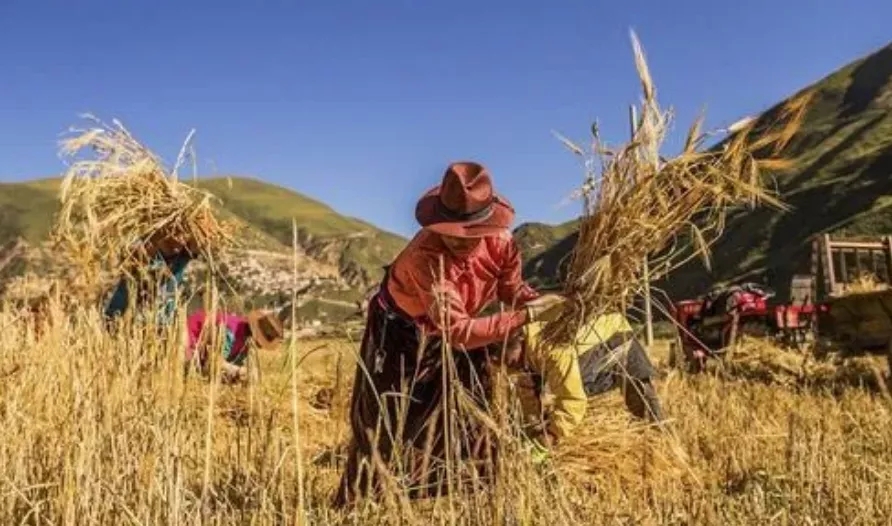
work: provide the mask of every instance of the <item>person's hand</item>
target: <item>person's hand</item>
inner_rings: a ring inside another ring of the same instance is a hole
[[[502,360],[508,368],[518,368],[521,366],[523,359],[523,349],[524,345],[522,340],[518,340],[513,342],[509,342],[507,347],[504,350],[504,354]]]
[[[508,338],[507,342],[500,342],[490,346],[490,358],[493,363],[497,365],[504,365],[510,369],[519,368],[523,362],[524,343],[522,337]]]
[[[566,298],[560,295],[554,294],[545,294],[537,298],[526,303],[525,307],[527,311],[529,322],[547,322],[556,319],[563,311],[566,302]]]
[[[509,369],[518,369],[522,366],[524,358],[524,339],[522,329],[512,334],[505,341],[496,342],[486,346],[486,352],[490,364],[494,366],[499,366],[503,365]]]

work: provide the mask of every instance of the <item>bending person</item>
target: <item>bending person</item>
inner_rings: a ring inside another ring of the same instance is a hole
[[[443,344],[448,341],[459,379],[466,389],[479,384],[486,390],[485,346],[506,340],[507,336],[528,322],[558,312],[564,300],[556,295],[540,296],[521,280],[521,257],[509,230],[515,215],[509,201],[495,193],[489,173],[481,164],[460,161],[449,166],[440,185],[425,193],[416,206],[416,218],[422,228],[386,270],[384,279],[369,303],[366,326],[351,398],[350,421],[353,438],[335,504],[343,505],[377,487],[381,463],[387,465],[398,442],[412,476],[409,485],[436,485],[440,480],[445,447],[438,408],[451,384],[444,382]],[[510,310],[490,316],[478,317],[485,308],[498,299]]]
[[[589,399],[617,388],[622,390],[627,408],[637,418],[655,422],[663,420],[662,408],[652,381],[656,372],[644,348],[635,336],[625,315],[610,312],[581,327],[572,344],[547,348],[540,343],[541,323],[529,324],[511,336],[507,346],[496,344],[490,347],[496,362],[503,360],[511,374],[528,435],[533,442],[536,451],[542,452],[571,434],[582,423]],[[545,390],[553,397],[549,410],[545,411],[542,401]]]

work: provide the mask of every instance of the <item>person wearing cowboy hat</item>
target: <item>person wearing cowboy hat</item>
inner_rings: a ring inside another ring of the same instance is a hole
[[[203,309],[188,316],[186,326],[188,337],[186,352],[187,369],[190,364],[195,364],[202,374],[208,374],[208,347],[212,339],[212,331],[222,329],[222,336],[218,339],[224,361],[224,380],[239,380],[245,377],[246,370],[245,365],[251,344],[261,349],[272,349],[284,338],[284,320],[289,312],[286,308],[277,313],[267,313],[257,310],[250,312],[246,317],[220,312],[216,314],[216,324],[208,324],[208,315]]]
[[[378,429],[398,430],[397,415],[404,414],[401,436],[392,437],[386,432],[377,436],[377,455],[387,464],[396,439],[404,444],[402,450],[427,451],[432,458],[442,457],[446,446],[440,438],[440,418],[431,418],[451,385],[443,380],[442,348],[450,347],[461,384],[469,389],[479,379],[486,380],[484,350],[487,345],[501,341],[528,322],[548,319],[560,313],[564,298],[554,294],[540,295],[522,280],[520,252],[509,230],[516,214],[509,201],[495,192],[489,171],[479,163],[466,161],[449,164],[440,184],[426,192],[417,203],[414,215],[422,228],[388,267],[377,291],[368,303],[366,328],[360,351],[362,363],[357,368],[352,394],[350,414],[353,441],[335,502],[337,506],[349,505],[370,486],[377,486],[377,473],[368,471],[373,441],[368,437]],[[507,308],[502,312],[485,317],[480,314],[497,300]],[[399,397],[404,385],[412,385],[411,393]],[[408,409],[398,407],[408,399]],[[424,444],[429,436],[434,444]],[[425,485],[422,481],[410,485]]]

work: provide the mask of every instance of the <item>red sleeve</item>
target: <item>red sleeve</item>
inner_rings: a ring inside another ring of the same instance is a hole
[[[502,254],[503,262],[503,270],[499,280],[498,295],[501,302],[512,308],[518,308],[530,301],[539,297],[538,293],[522,279],[522,265],[519,248],[512,237],[505,244],[505,248]]]
[[[490,344],[504,341],[510,333],[521,327],[526,321],[526,310],[503,312],[489,316],[473,318],[466,312],[461,296],[452,284],[435,279],[433,273],[424,271],[414,271],[404,280],[411,283],[424,303],[426,315],[423,325],[437,333],[448,337],[451,346],[467,350],[480,348]]]
[[[188,348],[190,351],[195,349],[196,344],[198,343],[205,320],[205,315],[204,311],[199,311],[194,313],[187,318],[187,325],[189,337]]]

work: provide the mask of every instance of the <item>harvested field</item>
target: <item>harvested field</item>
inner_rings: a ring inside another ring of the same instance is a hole
[[[836,368],[826,364],[809,372],[821,381],[778,381],[777,353],[740,350],[738,363],[694,377],[665,368],[665,344],[654,352],[664,376],[657,386],[671,421],[666,431],[630,423],[617,393],[594,400],[581,433],[559,447],[552,470],[537,471],[516,452],[507,451],[510,472],[492,489],[410,504],[395,496],[348,515],[329,508],[347,431],[346,412],[356,343],[339,340],[297,342],[297,355],[309,355],[293,370],[286,349],[260,354],[260,383],[236,388],[181,376],[180,353],[173,344],[135,332],[112,339],[104,334],[94,313],[49,317],[59,321],[36,343],[25,321],[0,314],[0,419],[0,463],[6,467],[0,485],[0,524],[293,524],[299,514],[309,524],[887,524],[892,518],[892,416],[886,395],[867,386],[858,388],[850,377],[861,373],[870,380],[869,368]],[[753,382],[757,371],[770,371],[772,377]]]
[[[450,478],[467,483],[446,497],[410,502],[386,476],[384,496],[348,512],[331,507],[348,436],[347,409],[358,342],[343,340],[304,340],[252,357],[249,385],[232,386],[183,375],[183,327],[175,325],[162,334],[129,325],[109,336],[93,305],[81,302],[64,311],[57,295],[74,293],[67,287],[49,299],[41,321],[8,306],[0,309],[0,446],[0,524],[326,524],[399,525],[570,524],[889,524],[892,520],[892,401],[870,358],[828,362],[750,342],[734,350],[728,362],[713,364],[704,374],[690,376],[668,368],[664,342],[653,351],[662,374],[657,385],[668,422],[655,428],[631,421],[617,392],[592,400],[584,426],[556,448],[550,465],[534,466],[499,412],[483,416],[503,441],[495,464],[499,475],[491,485],[469,476],[467,466],[452,466]],[[703,254],[723,229],[726,211],[753,202],[783,204],[762,187],[759,168],[783,168],[781,158],[755,159],[753,150],[786,145],[797,127],[790,123],[750,144],[744,138],[757,130],[748,126],[720,152],[700,152],[706,136],[695,122],[681,156],[663,162],[657,153],[669,120],[657,104],[643,56],[636,44],[637,63],[644,91],[642,117],[636,137],[607,165],[592,212],[585,218],[567,279],[573,307],[553,325],[557,341],[582,321],[622,304],[640,289],[644,256],[686,238],[692,255]],[[62,212],[54,235],[73,263],[97,274],[84,285],[104,290],[101,269],[117,277],[136,243],[156,237],[193,241],[212,266],[217,246],[230,242],[229,229],[215,219],[210,196],[185,187],[171,172],[121,127],[87,130],[66,147],[72,153],[90,145],[100,159],[73,164],[62,188]],[[795,123],[809,100],[805,96],[785,105],[780,121]],[[316,250],[327,257],[351,248],[342,242]],[[650,270],[658,278],[675,265],[668,257]]]

